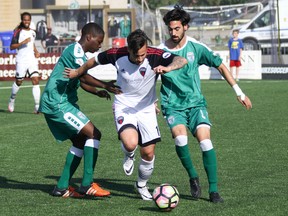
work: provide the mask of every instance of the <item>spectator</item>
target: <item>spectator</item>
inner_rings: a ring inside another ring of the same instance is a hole
[[[60,40],[53,34],[52,33],[52,28],[50,27],[47,28],[47,33],[41,41],[42,46],[46,51],[47,53],[56,52],[58,51],[58,47],[56,47],[60,45]],[[44,42],[45,40],[45,44]]]

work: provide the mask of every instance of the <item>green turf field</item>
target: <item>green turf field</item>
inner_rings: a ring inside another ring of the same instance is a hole
[[[0,215],[6,216],[15,215],[27,216],[34,215],[109,215],[113,216],[120,215],[130,216],[139,215],[172,215],[191,216],[196,215],[215,216],[278,215],[288,215],[288,156],[287,152],[288,128],[288,81],[240,81],[240,86],[245,93],[250,96],[254,108],[250,111],[246,111],[237,101],[233,91],[224,81],[202,81],[202,88],[208,102],[208,111],[213,124],[212,133],[212,140],[218,156],[219,186],[221,195],[225,199],[225,203],[216,205],[208,202],[207,181],[203,168],[200,150],[192,136],[189,137],[189,145],[192,150],[194,162],[198,171],[203,191],[201,200],[193,202],[190,198],[188,178],[178,159],[174,150],[174,144],[169,131],[161,115],[159,115],[159,123],[163,141],[157,145],[156,152],[155,170],[149,184],[151,191],[161,183],[170,183],[175,185],[180,193],[180,202],[177,208],[169,213],[162,213],[150,202],[140,200],[133,190],[133,184],[137,177],[137,168],[131,177],[126,177],[121,167],[123,158],[113,121],[111,102],[98,98],[79,89],[79,104],[83,111],[102,132],[102,140],[94,177],[96,182],[100,183],[103,188],[110,190],[112,194],[111,198],[86,199],[56,198],[49,195],[53,188],[62,170],[67,152],[71,145],[68,141],[61,144],[56,143],[49,131],[43,116],[31,114],[34,108],[31,87],[22,88],[17,96],[14,113],[7,113],[7,105],[12,82],[0,82]],[[73,179],[72,184],[79,186],[83,168],[81,164]],[[31,85],[27,80],[23,85]],[[139,160],[139,151],[137,156]]]

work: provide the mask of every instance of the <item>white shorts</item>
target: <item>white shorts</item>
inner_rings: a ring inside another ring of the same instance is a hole
[[[17,63],[16,66],[16,79],[24,79],[25,77],[29,77],[29,78],[37,76],[39,76],[39,71],[38,73],[39,68],[38,67],[38,63],[32,60],[31,61],[33,62],[27,63]]]
[[[146,108],[142,110],[138,111],[132,108],[117,104],[113,105],[114,118],[116,126],[119,135],[125,128],[130,127],[135,128],[138,132],[139,133],[141,142],[140,141],[139,145],[146,146],[150,144],[154,144],[160,141],[161,141],[160,131],[158,125],[157,118],[155,110],[155,105],[153,104]]]

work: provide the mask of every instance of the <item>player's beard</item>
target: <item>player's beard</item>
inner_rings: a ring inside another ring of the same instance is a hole
[[[183,31],[183,33],[181,35],[173,38],[173,35],[171,38],[173,43],[178,44],[181,42],[185,35]]]

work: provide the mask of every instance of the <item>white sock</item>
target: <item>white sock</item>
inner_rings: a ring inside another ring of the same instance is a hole
[[[152,174],[154,169],[154,166],[155,154],[153,158],[151,161],[147,161],[141,158],[141,159],[138,170],[138,179],[137,183],[139,187],[143,187],[146,186],[147,182],[150,178]]]
[[[40,99],[40,93],[41,95],[40,86],[38,85],[33,85],[32,89],[32,93],[34,98],[35,106],[35,108],[38,108],[39,107]]]
[[[17,94],[20,88],[20,86],[19,86],[14,82],[12,86],[11,94],[10,99],[11,101],[15,100]]]

